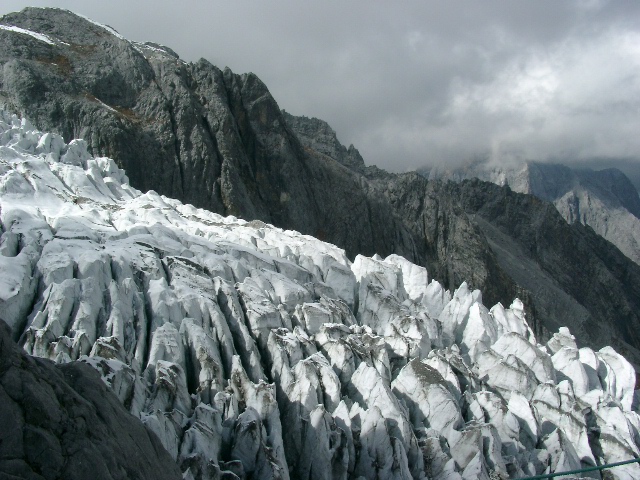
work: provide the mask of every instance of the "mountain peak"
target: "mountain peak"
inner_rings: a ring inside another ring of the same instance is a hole
[[[305,116],[294,116],[288,113],[283,110],[283,114],[288,126],[293,130],[298,138],[306,147],[322,154],[355,171],[362,171],[365,166],[364,161],[359,152],[352,144],[347,149],[339,141],[335,131],[331,128],[327,122],[314,117],[310,118]]]
[[[75,43],[82,44],[89,34],[103,37],[107,35],[115,37],[122,41],[128,41],[113,28],[94,21],[84,16],[65,9],[53,7],[28,7],[19,12],[6,14],[0,18],[0,22],[7,25],[12,25],[55,37],[67,42],[71,40]]]

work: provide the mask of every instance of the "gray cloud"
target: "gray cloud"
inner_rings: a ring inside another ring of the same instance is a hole
[[[576,0],[571,1],[539,0],[532,2],[492,1],[425,1],[399,2],[326,0],[322,2],[271,1],[267,2],[232,2],[184,1],[180,7],[168,0],[135,2],[118,0],[92,3],[73,0],[59,0],[54,5],[76,11],[113,27],[131,40],[150,40],[170,46],[187,61],[204,57],[220,67],[228,66],[236,72],[254,71],[267,84],[280,106],[294,114],[320,117],[330,123],[343,143],[357,145],[366,161],[397,172],[430,164],[459,164],[478,156],[487,156],[497,163],[520,159],[577,161],[609,158],[640,159],[640,49],[640,3],[634,1]],[[15,1],[0,7],[0,14],[31,4],[50,7],[53,2]]]

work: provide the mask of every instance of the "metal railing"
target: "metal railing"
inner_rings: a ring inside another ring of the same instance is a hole
[[[608,464],[576,470],[560,472],[551,473],[528,477],[522,477],[518,480],[532,480],[545,479],[569,475],[586,472],[600,470],[617,467],[623,465],[640,462],[640,458],[636,458],[630,460]]]

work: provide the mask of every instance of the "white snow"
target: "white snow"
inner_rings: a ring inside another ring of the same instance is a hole
[[[51,45],[55,45],[55,42],[51,38],[46,35],[26,29],[21,28],[16,26],[4,25],[0,24],[0,29],[8,31],[11,31],[23,34],[28,35],[38,40],[46,43]]]
[[[242,464],[245,472],[257,477],[308,478],[315,471],[320,478],[375,477],[420,478],[428,466],[434,479],[533,475],[597,462],[623,460],[639,453],[640,415],[634,410],[635,370],[610,346],[595,352],[578,346],[568,329],[562,327],[545,346],[538,345],[517,298],[508,309],[499,304],[488,310],[480,293],[464,283],[452,294],[435,281],[428,282],[427,270],[399,257],[358,257],[352,264],[341,249],[300,233],[208,212],[152,192],[137,192],[111,158],[93,158],[81,139],[66,144],[60,136],[38,132],[27,122],[0,111],[0,311],[4,320],[21,335],[26,352],[60,362],[81,360],[93,366],[121,400],[156,434],[178,463],[201,467],[222,462],[225,450]],[[590,448],[589,428],[599,428],[601,451]],[[640,478],[640,467],[630,466],[623,471],[627,478]]]
[[[129,43],[129,40],[128,40],[111,27],[107,25],[102,24],[91,19],[85,16],[80,14],[75,14],[77,15],[91,23],[105,30],[116,37]]]

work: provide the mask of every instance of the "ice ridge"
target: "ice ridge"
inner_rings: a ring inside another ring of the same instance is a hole
[[[27,353],[61,363],[81,361],[94,367],[128,410],[157,435],[187,479],[224,478],[408,478],[463,479],[515,478],[625,460],[639,455],[640,424],[635,397],[635,370],[614,348],[579,348],[570,332],[562,327],[545,346],[539,343],[527,323],[522,302],[516,298],[510,306],[483,306],[481,292],[462,284],[453,294],[428,277],[427,271],[397,255],[347,258],[343,250],[317,239],[257,222],[218,215],[151,192],[143,193],[129,186],[125,173],[112,159],[91,157],[83,140],[65,141],[57,134],[38,132],[28,121],[0,112],[0,314]],[[640,478],[640,467],[634,463],[611,471],[614,478]]]

